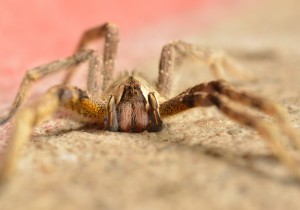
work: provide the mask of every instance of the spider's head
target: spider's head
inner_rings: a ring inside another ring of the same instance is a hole
[[[129,102],[133,103],[138,102],[146,103],[146,99],[141,89],[141,84],[136,80],[132,77],[129,77],[126,83],[124,84],[123,89],[122,95],[120,101],[121,102]]]
[[[153,93],[149,93],[142,82],[140,80],[130,76],[121,82],[117,87],[115,91],[113,96],[109,99],[108,110],[109,115],[108,118],[107,129],[112,131],[131,132],[141,132],[145,130],[152,131],[160,131],[162,128],[162,122],[159,115],[158,110],[158,106],[157,101]]]

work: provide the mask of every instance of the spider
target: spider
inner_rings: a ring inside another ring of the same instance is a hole
[[[295,131],[290,124],[285,110],[278,105],[265,99],[238,89],[226,81],[221,79],[223,70],[237,71],[237,67],[234,61],[225,54],[211,49],[194,45],[181,41],[174,41],[167,44],[162,49],[159,67],[158,85],[154,87],[138,76],[133,74],[127,75],[113,79],[113,73],[119,39],[119,31],[117,26],[111,23],[106,23],[101,26],[89,29],[83,34],[76,51],[72,56],[30,69],[25,75],[13,104],[8,114],[0,120],[0,124],[4,124],[15,115],[13,127],[7,151],[0,171],[1,181],[7,180],[15,170],[22,148],[29,139],[34,127],[48,119],[60,108],[71,111],[78,119],[87,123],[96,123],[104,129],[113,132],[158,132],[163,129],[163,119],[195,107],[205,107],[214,106],[224,114],[236,122],[253,128],[265,138],[273,152],[284,165],[300,180],[298,168],[296,161],[289,151],[282,145],[279,130],[284,131],[293,145],[300,150],[300,142]],[[171,98],[170,97],[172,86],[172,72],[177,61],[187,56],[192,56],[203,62],[208,66],[218,79],[210,82],[196,85]],[[68,70],[65,78],[62,84],[52,87],[42,96],[31,104],[19,109],[26,99],[33,83],[49,75],[62,70]],[[77,66],[84,62],[89,62],[87,85],[87,91],[74,87],[68,86],[70,80],[74,74]],[[275,126],[259,119],[252,114],[233,108],[232,103],[258,110],[273,117],[277,122],[279,126]],[[86,49],[88,44],[99,38],[104,38],[104,51],[101,59],[96,50]]]

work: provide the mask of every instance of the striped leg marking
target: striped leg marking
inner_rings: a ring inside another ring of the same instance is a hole
[[[284,109],[278,105],[267,100],[253,95],[244,91],[238,90],[223,80],[219,80],[206,83],[200,84],[188,89],[177,96],[165,102],[160,105],[160,114],[162,118],[170,116],[194,107],[202,107],[215,106],[224,114],[233,120],[239,123],[253,128],[268,141],[268,143],[272,150],[279,160],[283,162],[295,176],[296,178],[300,179],[300,175],[297,163],[293,157],[281,143],[280,138],[280,129],[286,135],[294,146],[298,149],[300,149],[299,136],[289,123],[288,117]],[[242,109],[237,109],[232,107],[232,103],[243,105],[255,109],[271,116],[277,121],[278,126],[267,123],[257,118],[253,115],[243,112]]]

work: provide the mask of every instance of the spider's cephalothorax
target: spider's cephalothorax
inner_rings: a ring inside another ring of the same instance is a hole
[[[275,155],[280,159],[300,181],[300,176],[297,163],[294,158],[281,143],[280,130],[284,132],[295,146],[300,150],[300,143],[299,138],[287,119],[287,114],[280,106],[265,99],[238,89],[221,79],[225,69],[237,75],[242,75],[235,61],[222,52],[180,41],[170,42],[163,47],[159,65],[159,73],[157,85],[153,88],[145,81],[135,76],[126,77],[113,83],[113,74],[119,38],[117,25],[108,23],[86,31],[81,39],[74,55],[27,71],[15,100],[8,114],[0,119],[0,125],[5,123],[16,114],[7,152],[0,173],[0,182],[9,178],[14,169],[23,146],[30,137],[33,127],[48,119],[60,108],[71,111],[86,123],[106,124],[105,129],[112,131],[131,132],[138,132],[147,131],[156,132],[162,129],[162,119],[195,107],[203,107],[214,106],[224,114],[238,123],[251,127],[257,131],[266,139]],[[172,75],[176,62],[190,56],[205,63],[219,80],[199,84],[186,90],[174,97],[170,97],[172,86]],[[27,98],[32,83],[46,76],[65,69],[69,70],[62,84],[51,88],[45,94],[29,106],[19,109],[19,108]],[[89,62],[87,85],[87,91],[68,85],[78,65],[86,61]],[[271,116],[276,120],[279,126],[275,126],[257,118],[255,115],[245,112],[233,104],[255,109]],[[91,42],[102,37],[106,39],[101,60],[97,51],[85,49]]]
[[[130,76],[116,87],[121,90],[113,92],[116,93],[109,98],[108,108],[107,129],[111,131],[132,132],[141,132],[145,130],[152,131],[160,131],[162,128],[162,122],[159,115],[157,101],[153,92],[149,93],[143,86],[140,81],[132,76]]]

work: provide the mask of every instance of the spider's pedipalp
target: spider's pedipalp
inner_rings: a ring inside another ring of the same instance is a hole
[[[156,98],[154,93],[152,92],[148,94],[149,109],[148,111],[149,121],[147,130],[150,132],[157,132],[161,130],[163,126],[163,124],[159,113],[159,109],[158,102]]]
[[[99,90],[101,91],[100,85],[102,84],[101,79],[99,72],[101,71],[101,63],[98,58],[98,54],[92,50],[87,50],[85,51],[81,51],[74,55],[60,60],[54,61],[48,64],[42,65],[27,71],[26,75],[23,79],[16,97],[12,105],[8,114],[0,119],[0,125],[6,123],[16,112],[28,97],[30,91],[33,83],[59,71],[65,70],[80,63],[87,61],[90,61],[89,69],[88,84],[88,89],[91,93],[92,98],[100,97],[99,94]]]
[[[17,163],[24,146],[29,139],[33,128],[37,125],[42,123],[51,117],[54,112],[55,112],[60,108],[68,109],[80,117],[80,119],[92,123],[104,124],[105,117],[107,116],[107,112],[105,103],[94,103],[84,91],[75,87],[56,86],[46,91],[48,92],[31,105],[20,110],[16,115],[12,133],[9,140],[8,150],[6,152],[5,158],[0,169],[0,182],[4,181],[9,178],[15,169]]]
[[[114,96],[112,95],[111,95],[108,102],[108,106],[107,111],[108,109],[108,115],[106,129],[110,131],[118,131],[118,122],[116,110],[116,100]]]
[[[99,39],[104,38],[103,64],[103,72],[102,70],[103,78],[103,83],[101,89],[102,91],[105,90],[111,81],[114,68],[118,45],[119,39],[119,31],[118,27],[114,24],[110,23],[106,23],[99,26],[88,30],[84,32],[81,38],[75,51],[76,53],[89,47],[92,42]],[[69,70],[64,79],[63,84],[65,85],[69,83],[75,72],[76,68],[74,67]]]

